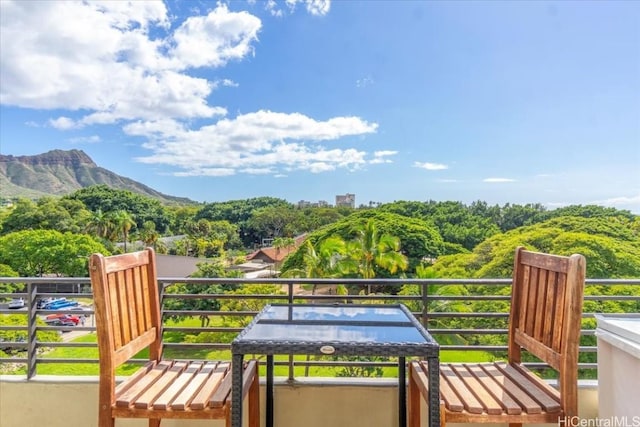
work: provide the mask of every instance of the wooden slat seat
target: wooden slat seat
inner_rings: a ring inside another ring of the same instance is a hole
[[[539,379],[532,373],[522,367],[500,363],[457,364],[447,363],[440,366],[440,391],[442,402],[447,413],[447,422],[459,422],[473,416],[483,417],[486,422],[505,422],[504,416],[509,416],[511,423],[524,422],[555,422],[561,410],[560,397],[558,391]],[[414,371],[414,378],[420,378],[415,372],[423,372],[425,381],[429,375],[426,361],[412,361],[410,369]],[[428,381],[422,385],[428,390]]]
[[[107,257],[97,253],[91,256],[89,265],[94,298],[98,344],[100,358],[99,427],[114,427],[116,418],[148,418],[150,427],[159,427],[162,418],[201,419],[223,419],[230,427],[231,384],[231,363],[227,361],[197,360],[162,360],[161,323],[158,286],[155,267],[155,255],[152,249],[142,251]],[[250,427],[259,427],[259,389],[257,360],[249,360],[243,367],[243,399],[248,396],[249,415],[248,420]],[[116,386],[115,369],[144,348],[149,348],[149,362],[135,373]]]
[[[508,361],[499,363],[442,363],[439,370],[441,426],[447,422],[460,423],[507,423],[516,425],[524,423],[557,423],[561,420],[577,416],[577,366],[584,284],[586,267],[584,257],[578,254],[568,257],[531,252],[518,247],[515,254],[508,340]],[[409,427],[420,427],[420,397],[427,398],[429,373],[426,361],[412,361],[409,365]],[[523,349],[536,356],[558,372],[559,387],[555,389],[521,364],[521,353]]]

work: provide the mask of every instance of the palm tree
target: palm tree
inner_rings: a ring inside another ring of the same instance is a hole
[[[295,245],[295,241],[293,238],[289,237],[278,237],[273,240],[272,246],[276,249],[276,256],[278,256],[280,252],[281,249],[284,249],[289,248]]]
[[[136,224],[134,220],[132,215],[128,212],[124,210],[118,210],[113,213],[113,219],[116,229],[122,233],[124,245],[124,252],[127,253],[127,244],[129,232]]]
[[[85,228],[85,231],[92,233],[96,235],[101,238],[108,239],[114,227],[114,224],[110,215],[106,214],[99,208],[94,212],[93,212]]]
[[[398,237],[386,234],[379,236],[375,223],[370,219],[364,227],[358,230],[356,239],[348,243],[348,255],[355,264],[355,271],[361,277],[367,279],[372,279],[376,276],[375,267],[383,268],[393,274],[400,270],[405,270],[408,266],[408,260],[406,256],[400,252],[400,240]],[[368,293],[372,292],[370,283],[368,286]]]
[[[139,236],[145,246],[151,246],[156,250],[156,245],[161,234],[157,232],[155,228],[155,224],[151,221],[144,221],[142,228],[139,232]]]
[[[298,277],[302,276],[308,278],[321,278],[338,277],[347,271],[345,269],[346,264],[342,262],[346,257],[346,243],[340,237],[332,236],[318,243],[316,248],[308,239],[304,244],[303,263],[304,269],[291,269],[282,274],[282,277]],[[316,294],[317,284],[313,284],[312,294]]]

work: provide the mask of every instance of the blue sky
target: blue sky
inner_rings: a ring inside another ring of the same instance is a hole
[[[82,149],[100,166],[169,194],[207,202],[265,196],[333,203],[337,194],[356,193],[356,204],[400,200],[485,201],[491,204],[542,203],[550,209],[570,204],[601,204],[640,213],[640,2],[454,1],[450,2],[309,0],[208,2],[202,1],[141,2],[107,1],[91,3],[1,1],[0,6],[0,153],[7,155],[34,155],[53,149]]]

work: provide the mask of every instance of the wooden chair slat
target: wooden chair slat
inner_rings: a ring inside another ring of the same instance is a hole
[[[154,409],[167,410],[169,406],[183,389],[195,376],[202,366],[203,362],[190,362],[178,375],[177,377],[161,395],[154,400],[153,407]]]
[[[133,404],[137,397],[146,391],[156,381],[161,377],[166,370],[170,368],[171,363],[167,361],[163,361],[156,364],[151,370],[131,384],[126,392],[122,393],[116,401],[116,406],[121,407],[128,407]]]
[[[471,413],[479,414],[483,412],[484,408],[473,393],[467,387],[463,381],[459,378],[451,367],[451,365],[443,365],[440,369],[442,376],[460,400],[465,410]]]
[[[558,275],[557,271],[552,274],[548,274],[545,286],[545,294],[546,298],[543,304],[544,325],[541,340],[544,345],[551,348],[552,346],[553,328],[555,321],[555,291]]]
[[[140,309],[136,303],[136,295],[137,291],[142,285],[142,268],[137,267],[132,270],[131,274],[133,275],[131,286],[127,290],[127,297],[129,300],[129,325],[131,328],[131,337],[135,339],[140,336],[140,334],[144,332],[143,328],[138,327],[138,318],[140,311]]]
[[[536,306],[537,308],[534,313],[535,318],[532,337],[542,342],[545,318],[545,308],[548,272],[545,270],[539,270],[538,281],[536,286],[538,290],[536,297]]]
[[[220,382],[219,388],[218,386],[209,400],[209,406],[213,408],[218,408],[223,406],[225,400],[229,399],[230,402],[232,397],[230,395],[232,383],[232,376],[228,370],[227,376],[226,374]],[[244,375],[243,377],[243,384],[244,382]]]
[[[534,374],[526,375],[521,371],[516,369],[511,365],[508,364],[501,367],[502,372],[507,376],[528,394],[542,407],[545,412],[553,413],[560,411],[560,406],[559,402],[549,396],[549,394],[540,388],[540,384],[536,381],[532,381],[531,377]]]
[[[118,285],[117,290],[119,302],[118,307],[118,316],[120,320],[120,329],[119,331],[123,345],[128,344],[131,340],[129,319],[128,318],[129,309],[128,298],[126,291],[127,285],[127,277],[130,273],[129,269],[117,273],[118,277]]]
[[[475,396],[482,406],[484,412],[494,415],[502,413],[502,408],[500,404],[486,388],[484,382],[487,378],[487,374],[476,366],[478,365],[458,364],[450,364],[449,366],[462,380],[465,384],[467,389]]]
[[[440,376],[440,391],[441,399],[444,400],[446,408],[454,412],[462,412],[465,408],[464,404],[458,396],[449,382],[441,371]],[[428,385],[428,377],[422,372],[422,382]],[[426,390],[428,391],[428,387]]]
[[[157,363],[153,361],[149,361],[144,366],[139,369],[133,374],[116,386],[115,391],[115,395],[116,399],[129,389],[151,370]]]
[[[526,296],[526,305],[524,306],[525,312],[526,322],[519,325],[521,329],[525,331],[529,335],[533,335],[535,315],[537,311],[536,303],[537,293],[537,283],[539,271],[537,268],[531,268],[530,266],[528,289],[528,293]]]
[[[208,379],[194,398],[190,406],[194,409],[201,409],[208,407],[210,398],[218,387],[229,370],[230,364],[228,363],[219,363],[212,371]]]
[[[141,409],[146,409],[152,406],[155,401],[175,380],[186,367],[186,362],[176,362],[168,369],[149,387],[145,391],[142,395],[135,399],[134,406]]]
[[[192,407],[192,401],[208,379],[218,363],[213,362],[205,362],[199,371],[195,374],[194,378],[190,381],[182,391],[174,400],[171,404],[171,409],[176,410],[184,410],[188,407]],[[192,408],[195,409],[204,409],[204,403],[198,408]]]
[[[566,282],[567,278],[565,274],[561,274],[558,279],[558,284],[555,297],[554,319],[556,327],[553,328],[552,335],[553,336],[551,348],[556,351],[560,351],[562,342],[561,343],[563,331],[561,325],[563,325],[565,316],[566,290],[567,283]]]
[[[505,376],[502,370],[506,364],[502,363],[502,364],[495,363],[490,365],[483,365],[483,369],[498,383],[501,388],[516,404],[518,408],[507,409],[507,413],[511,415],[521,414],[523,410],[527,413],[531,414],[543,412],[541,406],[524,391],[519,384],[511,380],[509,377]]]
[[[485,364],[466,365],[469,370],[478,380],[482,382],[483,387],[490,393],[499,404],[501,411],[496,413],[506,412],[508,414],[519,414],[522,412],[522,408],[518,402],[509,394],[509,390],[505,386],[505,384],[494,377],[494,375],[497,370],[494,365],[485,363]]]

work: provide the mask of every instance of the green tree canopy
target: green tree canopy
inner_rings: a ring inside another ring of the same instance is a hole
[[[106,185],[95,185],[84,188],[64,197],[63,199],[77,200],[82,201],[89,210],[93,212],[100,210],[106,214],[118,211],[127,211],[135,220],[138,228],[142,228],[144,222],[149,221],[154,222],[157,231],[164,234],[169,228],[172,221],[171,210],[165,209],[159,200],[148,197],[126,190],[115,189],[111,188]]]
[[[2,228],[2,234],[18,231],[32,229],[54,229],[63,232],[69,231],[77,233],[82,231],[85,223],[89,217],[90,213],[81,202],[62,199],[51,197],[43,197],[35,201],[23,198],[19,199],[15,202],[15,206],[11,209],[4,220]]]
[[[48,274],[61,275],[71,277],[84,277],[88,275],[87,264],[88,256],[96,251],[108,255],[107,249],[100,243],[88,235],[80,235],[67,232],[63,233],[53,230],[23,230],[0,237],[0,264],[5,264],[9,266],[23,277],[28,276],[42,276]]]
[[[628,278],[640,276],[640,242],[632,231],[630,221],[622,221],[616,222],[606,218],[596,217],[589,218],[581,217],[559,217],[541,223],[512,230],[506,233],[491,237],[476,247],[471,254],[447,256],[439,258],[432,268],[438,273],[438,277],[452,277],[453,272],[459,273],[458,277],[474,277],[479,278],[510,277],[513,267],[513,255],[516,247],[523,246],[531,250],[562,255],[568,255],[579,252],[587,258],[587,277],[596,278]]]
[[[400,241],[401,252],[407,256],[409,262],[408,271],[410,272],[426,258],[434,259],[447,251],[447,246],[435,227],[420,219],[406,217],[401,215],[374,209],[360,210],[342,219],[337,222],[326,226],[310,234],[307,238],[315,248],[317,243],[333,236],[338,236],[347,242],[356,239],[358,235],[358,230],[361,230],[368,221],[372,221],[380,235],[388,235],[397,237]],[[282,270],[285,271],[291,268],[304,269],[303,257],[306,249],[300,248],[285,260]],[[456,251],[465,251],[460,246]]]

